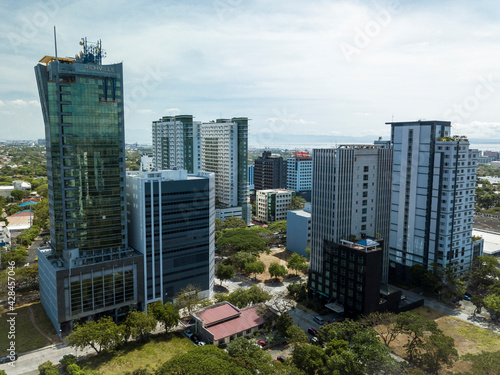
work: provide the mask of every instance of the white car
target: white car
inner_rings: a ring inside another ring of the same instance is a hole
[[[199,341],[197,345],[200,346],[206,345],[206,343],[202,341]]]

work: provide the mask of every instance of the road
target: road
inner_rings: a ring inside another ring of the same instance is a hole
[[[58,344],[56,345],[52,345],[29,352],[19,356],[16,362],[14,362],[15,368],[8,364],[1,364],[0,369],[5,370],[8,375],[19,375],[23,374],[30,375],[35,375],[39,374],[38,370],[38,366],[46,361],[50,361],[55,364],[57,364],[62,356],[69,353],[78,354],[78,357],[95,352],[89,348],[82,353],[82,351],[76,352],[74,349],[63,344]]]
[[[37,257],[37,249],[41,246],[43,245],[43,240],[41,236],[38,236],[34,241],[30,247],[28,249],[28,255],[27,262],[31,264],[34,263]]]

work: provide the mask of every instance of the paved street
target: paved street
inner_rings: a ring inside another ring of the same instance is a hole
[[[78,351],[78,353],[72,348],[68,347],[63,344],[58,344],[45,347],[25,354],[18,357],[18,359],[15,363],[16,367],[13,367],[8,364],[1,364],[0,368],[6,371],[8,375],[18,375],[23,374],[34,375],[38,374],[38,367],[42,362],[50,361],[54,363],[58,363],[60,358],[64,355],[70,353],[76,354],[80,357],[81,355],[95,352],[89,348],[82,353],[82,351]]]

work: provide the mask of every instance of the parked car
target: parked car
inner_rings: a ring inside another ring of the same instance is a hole
[[[188,330],[186,330],[185,332],[184,330],[184,335],[189,339],[191,339],[193,336],[194,335],[192,331]]]
[[[314,336],[310,339],[310,343],[314,345],[316,345],[318,342],[318,338],[315,336]]]
[[[199,336],[193,335],[191,339],[195,344],[198,344],[200,341],[198,337]]]
[[[207,344],[203,341],[199,341],[197,344],[198,346],[202,346]]]
[[[2,364],[12,362],[17,360],[18,356],[18,355],[16,352],[14,355],[10,355],[2,358],[0,358],[0,363]]]
[[[324,325],[325,323],[325,322],[321,317],[317,316],[316,316],[313,318],[314,322],[318,323],[320,325]]]
[[[318,335],[317,330],[312,327],[309,327],[308,329],[308,333],[316,337]]]
[[[284,362],[285,360],[286,359],[282,356],[278,356],[277,359],[279,362]]]
[[[267,341],[261,340],[257,342],[259,346],[260,345],[262,347],[266,346],[267,345],[266,342]]]
[[[471,300],[471,295],[469,293],[465,293],[463,299],[469,301]]]

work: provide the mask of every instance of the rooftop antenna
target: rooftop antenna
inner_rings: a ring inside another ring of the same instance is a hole
[[[56,26],[54,26],[54,37],[55,49],[55,53],[56,61],[58,61],[57,48],[56,32]]]

